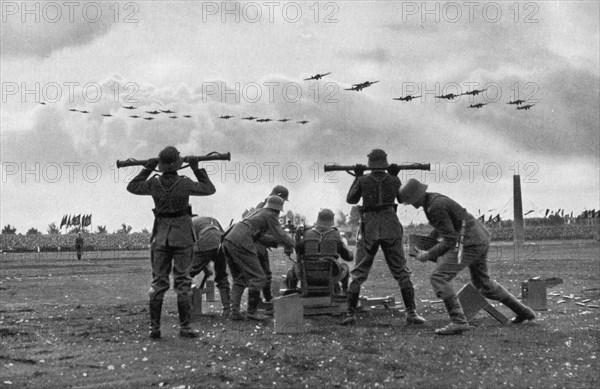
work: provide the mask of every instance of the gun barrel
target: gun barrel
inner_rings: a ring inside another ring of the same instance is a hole
[[[324,165],[324,172],[337,171],[352,171],[361,166],[364,170],[386,170],[381,168],[370,168],[363,165],[349,165],[351,166],[332,164],[334,165]],[[415,163],[411,164],[398,165],[399,170],[430,170],[430,164]]]
[[[213,152],[206,155],[196,156],[187,156],[182,159],[186,163],[193,161],[199,161],[197,162],[205,161],[220,160],[224,160],[231,161],[231,156],[230,152],[224,153]],[[117,160],[116,164],[117,168],[120,168],[134,166],[142,166],[152,160],[157,160],[156,158],[143,160],[138,160],[132,158],[125,160]]]
[[[138,160],[130,158],[131,159],[123,160],[117,160],[116,163],[117,168],[120,168],[134,166],[142,166],[149,162],[152,159],[142,160]]]
[[[230,161],[231,157],[231,155],[229,152],[225,153],[220,153],[214,152],[206,155],[200,156],[188,156],[184,157],[184,162],[188,163],[195,160],[199,162],[202,161],[221,160],[225,160]]]

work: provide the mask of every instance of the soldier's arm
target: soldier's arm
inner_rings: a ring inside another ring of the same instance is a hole
[[[347,195],[347,203],[350,204],[357,204],[360,200],[362,194],[361,192],[361,188],[359,178],[357,176],[351,186]]]
[[[430,222],[437,232],[438,236],[442,238],[433,248],[429,250],[427,260],[432,259],[436,259],[454,247],[455,247],[459,234],[454,228],[448,213],[443,207],[434,207],[430,212]]]
[[[340,240],[338,243],[338,247],[337,251],[341,258],[345,261],[350,262],[354,260],[352,251],[349,250],[349,249],[344,242]]]
[[[201,196],[205,196],[214,194],[217,191],[207,174],[205,169],[201,169],[193,169],[194,174],[196,177],[198,182],[191,181],[190,190],[190,195]]]
[[[278,218],[276,214],[273,213],[269,215],[267,221],[269,230],[274,238],[280,243],[287,247],[294,247],[295,243],[293,239],[281,228]]]
[[[131,193],[138,195],[151,195],[151,185],[150,181],[147,181],[148,178],[153,171],[149,169],[143,168],[138,175],[131,180],[126,189]]]

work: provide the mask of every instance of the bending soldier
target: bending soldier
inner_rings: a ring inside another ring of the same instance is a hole
[[[169,288],[169,276],[172,269],[174,277],[174,288],[177,295],[177,304],[179,316],[181,337],[197,337],[198,333],[190,328],[191,286],[190,268],[192,263],[192,252],[195,239],[189,206],[189,196],[204,196],[214,194],[215,188],[204,169],[198,169],[198,162],[190,162],[190,166],[198,182],[177,174],[177,170],[182,166],[183,159],[175,147],[170,146],[160,151],[158,161],[151,159],[137,176],[127,186],[128,191],[137,195],[151,195],[155,204],[154,213],[155,217],[151,239],[151,260],[153,279],[149,292],[150,304],[151,339],[159,339],[161,335],[160,330],[160,323],[164,294]],[[162,174],[148,178],[157,165]]]
[[[216,219],[209,217],[193,216],[192,221],[197,238],[197,242],[194,248],[194,254],[190,274],[192,278],[199,274],[200,272],[204,272],[206,278],[210,277],[212,273],[209,268],[211,261],[214,265],[215,275],[215,282],[219,292],[223,310],[223,315],[228,316],[230,312],[230,286],[227,273],[226,260],[219,249],[221,242],[222,236],[224,232],[220,224]]]
[[[401,183],[397,176],[399,170],[396,164],[389,165],[387,161],[387,155],[383,150],[375,149],[368,155],[368,167],[374,171],[366,176],[360,168],[355,171],[356,177],[347,196],[347,203],[356,205],[362,197],[363,202],[360,212],[360,228],[357,240],[356,263],[351,272],[352,280],[349,287],[348,298],[348,313],[342,324],[349,325],[356,323],[355,311],[358,302],[361,286],[367,279],[377,251],[381,246],[387,264],[394,278],[398,282],[407,314],[407,324],[422,324],[426,321],[416,313],[414,290],[402,245],[403,230],[396,213],[397,206],[396,201]]]
[[[347,292],[349,277],[349,268],[347,264],[338,263],[337,258],[341,256],[342,259],[348,262],[353,261],[353,255],[346,245],[343,241],[337,228],[334,227],[334,213],[328,209],[324,209],[319,212],[317,221],[314,227],[310,228],[305,231],[303,236],[296,246],[296,251],[299,261],[314,259],[317,260],[329,260],[334,264],[333,281],[338,290],[341,281],[343,293]],[[286,287],[289,289],[296,289],[301,276],[300,264],[296,263],[287,273],[286,280]]]
[[[260,292],[265,285],[267,277],[259,261],[255,243],[267,233],[286,247],[286,253],[292,253],[294,242],[282,229],[279,223],[278,216],[283,209],[283,199],[278,196],[270,196],[263,208],[254,211],[243,220],[233,225],[223,236],[222,247],[233,278],[233,285],[231,293],[231,320],[244,320],[244,316],[240,313],[241,298],[246,287],[248,287],[248,306],[246,318],[254,320],[265,320],[263,316],[258,314],[257,310],[260,298]]]
[[[487,255],[490,239],[490,233],[482,224],[456,202],[442,194],[426,192],[427,186],[414,179],[410,179],[399,191],[399,199],[402,203],[411,205],[416,208],[422,207],[429,222],[434,228],[431,237],[439,240],[437,244],[428,251],[417,250],[410,255],[422,262],[429,260],[437,261],[437,266],[430,278],[433,289],[437,297],[443,300],[451,321],[448,325],[435,331],[437,334],[444,335],[458,334],[470,328],[462,308],[452,286],[452,281],[461,270],[468,266],[470,272],[472,283],[486,298],[501,302],[516,313],[516,317],[511,321],[516,324],[535,318],[535,314],[531,309],[524,305],[499,284],[489,278],[487,262]],[[462,257],[458,259],[458,250],[455,248],[462,234]],[[463,221],[465,226],[461,232]]]
[[[269,254],[269,247],[277,247],[277,241],[273,242],[269,237],[266,236],[256,242],[256,250],[260,264],[266,276],[266,280],[265,285],[262,289],[262,296],[264,297],[266,308],[265,312],[268,314],[272,314],[273,310],[271,301],[273,297],[271,288],[272,278],[272,273],[270,267]],[[288,201],[289,191],[284,186],[278,185],[273,188],[269,196],[280,196],[284,201]],[[267,198],[256,206],[256,209],[262,209],[266,203]],[[259,297],[259,305],[260,303],[260,295]]]

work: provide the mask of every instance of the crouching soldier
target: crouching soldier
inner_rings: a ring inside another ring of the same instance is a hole
[[[193,216],[192,221],[197,238],[197,242],[194,248],[194,255],[190,275],[193,278],[201,272],[205,272],[205,278],[209,277],[213,274],[209,267],[212,262],[214,264],[215,278],[215,282],[219,291],[223,312],[223,316],[229,316],[230,310],[230,285],[228,279],[226,260],[219,249],[221,242],[222,236],[224,232],[219,222],[215,219],[211,217]]]
[[[531,309],[524,305],[498,283],[490,279],[488,272],[487,257],[490,239],[490,233],[482,224],[456,202],[442,194],[426,192],[427,186],[414,179],[410,179],[399,191],[399,198],[402,203],[411,205],[416,208],[422,207],[429,222],[434,228],[431,237],[437,239],[442,239],[428,251],[416,250],[409,254],[422,262],[429,260],[437,262],[437,266],[430,278],[433,289],[437,297],[443,300],[451,321],[448,325],[435,331],[437,334],[444,335],[458,334],[470,329],[463,310],[452,286],[452,281],[461,270],[468,266],[470,272],[472,283],[486,298],[501,302],[516,313],[516,317],[511,321],[516,324],[535,318],[535,314]],[[455,249],[460,237],[462,241],[462,254],[459,258],[459,249]]]
[[[142,170],[127,186],[128,191],[137,195],[151,195],[155,204],[154,213],[155,217],[151,240],[151,261],[153,280],[149,291],[150,305],[151,339],[161,338],[160,326],[161,314],[164,296],[170,285],[169,276],[172,270],[174,277],[174,288],[177,295],[177,302],[180,324],[180,337],[196,338],[199,334],[190,327],[191,289],[190,269],[192,262],[193,247],[195,238],[189,205],[189,196],[204,196],[214,194],[215,188],[204,169],[198,169],[198,162],[190,162],[190,166],[196,177],[197,183],[187,177],[178,175],[177,170],[183,165],[183,159],[176,148],[169,146],[160,152],[158,158],[149,160]],[[157,165],[162,174],[148,178]]]
[[[297,243],[296,250],[299,262],[310,260],[325,260],[330,261],[334,264],[332,277],[334,277],[333,282],[338,288],[341,281],[342,291],[347,292],[349,277],[349,268],[347,264],[340,263],[336,260],[340,257],[347,262],[353,261],[353,255],[342,239],[338,229],[334,227],[334,213],[328,209],[324,209],[319,212],[317,221],[314,227],[306,229]],[[289,289],[296,289],[301,276],[301,272],[300,263],[296,263],[288,272],[286,278],[286,287]]]
[[[255,243],[267,234],[285,246],[286,253],[292,253],[294,244],[294,240],[284,232],[279,223],[278,215],[283,209],[284,200],[278,196],[270,196],[263,208],[254,211],[248,215],[241,221],[233,225],[223,236],[222,249],[233,277],[233,285],[231,293],[231,320],[245,320],[240,311],[241,299],[246,286],[249,290],[248,295],[248,306],[246,318],[261,321],[267,319],[257,312],[260,297],[260,293],[266,282],[267,278],[258,257]]]

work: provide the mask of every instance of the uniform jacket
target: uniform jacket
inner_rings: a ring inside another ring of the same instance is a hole
[[[483,225],[455,201],[443,195],[436,193],[427,193],[423,207],[427,218],[430,224],[434,229],[431,235],[432,238],[441,239],[429,252],[428,257],[437,258],[456,246],[459,238],[462,221],[466,220],[466,227],[464,241],[464,247],[489,244],[491,234]]]
[[[263,236],[267,234],[271,236],[284,245],[289,247],[294,245],[294,241],[281,227],[279,223],[278,214],[270,209],[259,209],[252,213],[243,220],[233,225],[223,238],[241,248],[245,248],[254,252],[255,243]]]
[[[313,227],[305,231],[303,239],[298,244],[296,250],[299,257],[314,255],[331,255],[331,257],[337,259],[339,255],[346,261],[353,261],[353,254],[344,243],[337,228],[333,227],[328,228],[320,227]]]
[[[197,242],[195,248],[198,251],[207,251],[217,249],[220,245],[222,236],[224,232],[219,222],[215,219],[211,217],[200,217],[196,223],[194,223],[194,230],[197,238]]]
[[[152,233],[151,242],[156,245],[178,247],[188,247],[193,245],[195,241],[195,236],[190,214],[185,214],[189,204],[189,196],[204,196],[214,194],[216,190],[204,169],[193,170],[198,182],[193,181],[186,176],[179,176],[176,172],[164,173],[160,176],[156,175],[148,179],[152,171],[144,168],[127,186],[128,191],[137,195],[151,195],[155,204],[155,219]],[[182,216],[167,216],[170,214],[177,214]]]
[[[357,177],[354,181],[347,195],[347,202],[350,204],[356,204],[363,198],[361,217],[363,232],[365,239],[372,241],[382,239],[393,239],[402,237],[402,227],[396,214],[395,202],[398,197],[398,192],[401,185],[400,179],[396,176],[391,175],[382,170],[375,170],[370,174]]]

